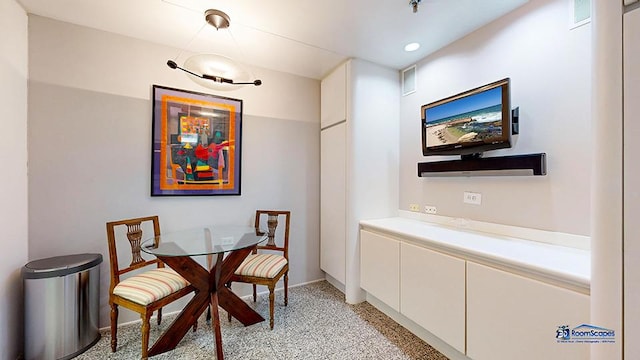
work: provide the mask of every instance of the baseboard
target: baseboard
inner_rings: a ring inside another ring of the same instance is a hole
[[[330,275],[325,273],[325,280],[334,287],[344,294],[346,293],[346,289],[344,284]]]
[[[380,311],[388,316],[396,322],[427,343],[451,360],[472,360],[448,344],[403,315],[396,311],[373,296],[367,293],[366,301]]]

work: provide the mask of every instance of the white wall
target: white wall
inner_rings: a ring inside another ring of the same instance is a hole
[[[0,0],[0,33],[6,34],[0,38],[0,106],[3,110],[2,118],[3,140],[0,144],[0,162],[4,168],[0,189],[0,264],[0,338],[0,359],[15,359],[22,351],[23,318],[22,313],[23,309],[22,282],[20,270],[27,261],[27,239],[28,235],[27,214],[27,76],[28,55],[27,18],[25,11],[13,0]]]
[[[605,0],[594,0],[592,4],[592,80],[593,152],[591,232],[591,323],[616,331],[616,342],[605,345],[595,344],[591,345],[591,359],[596,360],[623,359],[622,345],[637,340],[633,337],[629,338],[623,332],[623,283],[623,261],[624,253],[623,238],[625,222],[623,217],[632,215],[627,208],[623,196],[632,195],[624,193],[623,184],[626,180],[623,175],[628,173],[623,164],[625,132],[634,128],[626,129],[623,122],[628,115],[623,112],[623,86],[626,81],[623,76],[623,40],[623,6],[621,2]],[[630,167],[629,172],[633,175],[634,169]],[[631,358],[638,356],[632,353]]]
[[[640,213],[640,166],[637,161],[640,154],[640,143],[636,140],[640,139],[640,102],[636,101],[640,98],[640,43],[638,43],[638,34],[640,34],[640,7],[624,15],[624,41],[623,45],[624,57],[624,153],[624,259],[624,335],[626,340],[624,344],[624,353],[628,359],[640,353],[640,342],[634,341],[640,337],[640,283],[640,230],[640,226],[637,220]]]
[[[565,0],[532,1],[492,23],[417,63],[418,84],[416,92],[401,99],[400,156],[400,209],[408,210],[410,203],[436,206],[439,215],[583,235],[589,235],[590,200],[591,124],[590,108],[591,74],[590,24],[569,30],[569,2]],[[416,164],[420,162],[441,160],[445,157],[423,157],[421,152],[420,111],[421,105],[507,77],[511,78],[512,107],[520,106],[520,132],[512,149],[487,152],[485,156],[513,155],[540,152],[547,152],[547,177],[496,177],[418,178]],[[463,204],[463,191],[482,193],[482,206]]]
[[[148,100],[151,94],[150,85],[155,84],[165,85],[183,89],[216,94],[215,90],[202,87],[189,79],[183,71],[169,69],[166,64],[167,60],[174,58],[179,50],[156,44],[67,23],[63,24],[54,20],[30,14],[30,28],[34,31],[29,40],[33,66],[29,70],[30,80],[115,95]],[[263,81],[263,85],[258,87],[242,87],[237,90],[217,92],[217,94],[245,100],[243,109],[245,114],[302,121],[318,122],[319,114],[319,81],[285,73],[258,68],[252,68],[253,72]],[[184,52],[182,57],[189,57]]]
[[[242,153],[242,195],[218,197],[149,197],[151,132],[151,85],[155,84],[209,93],[217,93],[193,83],[184,73],[168,69],[165,61],[175,56],[177,50],[143,41],[30,15],[29,142],[30,177],[29,255],[31,259],[64,254],[87,252],[101,252],[106,260],[101,269],[101,327],[109,323],[107,299],[108,285],[108,255],[105,231],[105,221],[154,214],[159,214],[163,232],[205,224],[249,224],[257,208],[287,209],[292,211],[290,255],[291,259],[290,286],[322,278],[319,261],[319,81],[262,69],[256,71],[264,83],[261,87],[249,87],[219,95],[244,99]],[[120,311],[121,322],[138,318],[132,312]],[[234,289],[243,292],[247,289],[237,284]]]

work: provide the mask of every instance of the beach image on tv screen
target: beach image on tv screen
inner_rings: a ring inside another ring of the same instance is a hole
[[[425,122],[426,142],[428,147],[469,142],[477,142],[502,137],[502,86],[485,91],[425,109]]]

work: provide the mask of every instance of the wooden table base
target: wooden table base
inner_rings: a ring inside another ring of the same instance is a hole
[[[212,328],[215,338],[217,359],[223,360],[222,341],[218,305],[224,309],[246,326],[264,321],[264,318],[250,307],[240,298],[224,286],[231,276],[254,247],[231,251],[223,261],[223,253],[218,254],[218,260],[212,270],[208,271],[189,256],[159,256],[157,257],[187,280],[197,289],[195,295],[169,327],[154,344],[148,352],[150,357],[174,349],[208,306],[211,305],[212,315]]]

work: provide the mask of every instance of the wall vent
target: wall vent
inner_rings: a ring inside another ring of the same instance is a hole
[[[407,68],[402,71],[402,97],[407,95],[415,92],[417,87],[417,80],[416,65],[414,65],[408,68]]]
[[[592,0],[570,0],[570,13],[571,19],[570,24],[570,28],[575,28],[585,24],[589,23],[591,18],[591,4]]]

